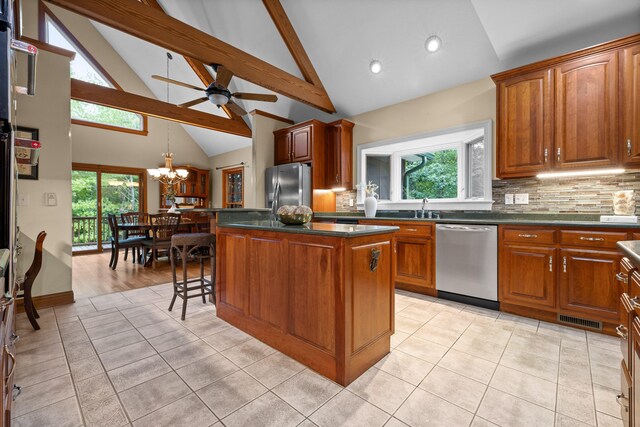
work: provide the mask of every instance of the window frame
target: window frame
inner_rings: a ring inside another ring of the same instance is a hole
[[[458,154],[458,197],[454,199],[430,199],[429,208],[433,210],[491,210],[493,202],[492,196],[493,162],[493,143],[492,120],[485,120],[480,122],[476,122],[434,131],[358,145],[356,157],[356,178],[359,183],[366,183],[366,155],[390,155],[390,200],[378,200],[378,209],[401,210],[421,209],[422,199],[402,199],[401,159],[403,155],[438,151],[456,147]],[[484,198],[474,198],[468,197],[470,172],[469,146],[479,139],[477,135],[461,141],[451,142],[435,142],[395,151],[387,146],[473,130],[483,130],[484,142],[483,168],[485,172],[483,178]],[[358,207],[363,207],[362,192],[359,192],[357,203]]]
[[[114,89],[123,91],[123,89],[95,58],[69,30],[42,0],[38,1],[38,40],[48,44],[47,37],[47,19],[49,19],[68,41],[78,52],[82,56],[95,68],[96,72],[108,82]],[[94,122],[86,120],[71,118],[71,123],[84,126],[127,133],[145,136],[148,136],[148,116],[143,114],[133,113],[142,116],[142,125],[141,129],[135,129],[104,123]],[[71,97],[77,101],[93,104],[92,103]]]

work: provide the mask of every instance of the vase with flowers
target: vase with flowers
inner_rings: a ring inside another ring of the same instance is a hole
[[[375,217],[377,210],[377,201],[378,195],[375,191],[380,187],[371,181],[369,181],[365,188],[366,196],[364,202],[365,216],[368,218]]]

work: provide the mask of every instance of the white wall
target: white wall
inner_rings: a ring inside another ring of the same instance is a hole
[[[33,295],[52,294],[71,290],[71,250],[72,246],[71,231],[71,151],[69,105],[70,93],[69,58],[40,50],[38,55],[36,97],[17,95],[17,116],[15,121],[17,125],[38,129],[42,146],[39,163],[39,180],[18,180],[17,190],[19,198],[28,198],[28,205],[17,206],[17,223],[21,231],[20,240],[24,248],[18,264],[19,275],[23,275],[33,261],[34,242],[39,232],[43,230],[48,233],[44,242],[43,265],[34,285]],[[25,65],[26,61],[23,56],[19,56],[18,83],[24,85],[26,72]],[[57,206],[45,206],[45,192],[54,192],[57,196]]]

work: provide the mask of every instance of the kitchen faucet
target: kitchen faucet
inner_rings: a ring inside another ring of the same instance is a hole
[[[426,205],[429,201],[429,199],[425,197],[422,201],[421,218],[424,219],[425,207]]]

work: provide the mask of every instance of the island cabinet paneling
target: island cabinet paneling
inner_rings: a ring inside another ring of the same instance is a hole
[[[217,316],[299,361],[314,370],[343,385],[349,384],[389,352],[393,325],[394,300],[392,274],[392,233],[349,237],[342,237],[245,229],[218,224],[217,233]],[[377,256],[377,263],[371,263]]]
[[[335,276],[337,272],[334,258],[335,246],[329,245],[310,244],[302,242],[289,242],[288,260],[295,268],[290,271],[289,284],[289,320],[288,333],[332,354],[335,352],[335,324],[336,300]]]
[[[499,176],[518,176],[534,174],[549,168],[553,137],[552,133],[553,127],[553,75],[551,70],[542,70],[511,78],[499,83],[497,90],[499,100],[498,104],[500,121],[498,131],[498,139],[502,142],[497,153]]]
[[[555,68],[556,91],[555,122],[556,169],[603,167],[616,164],[618,151],[617,147],[618,111],[618,52],[612,51],[568,62]]]
[[[616,243],[631,237],[631,230],[612,228],[546,227],[500,225],[499,230],[499,293],[501,310],[553,322],[566,321],[574,326],[600,321],[604,332],[613,334],[621,319],[620,300],[624,290],[618,283],[617,275],[620,271],[621,254],[616,250]],[[559,315],[567,316],[560,319]]]
[[[621,157],[625,165],[636,165],[640,164],[640,44],[624,49],[621,53],[621,79],[622,77],[621,85],[622,89],[621,94],[622,116],[621,138],[623,143]]]

